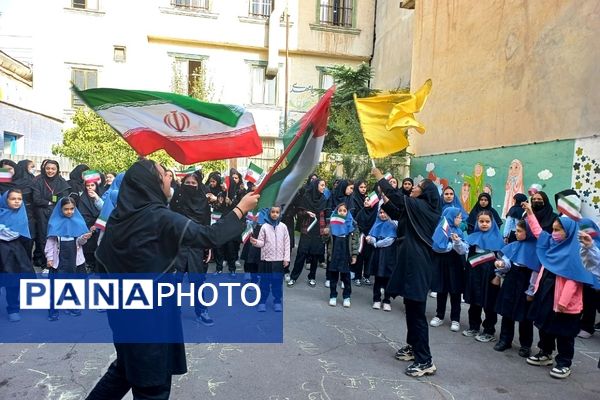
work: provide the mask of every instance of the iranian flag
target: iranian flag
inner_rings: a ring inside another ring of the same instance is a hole
[[[560,195],[557,202],[557,208],[561,213],[570,218],[576,221],[582,220],[582,216],[580,212],[581,204],[581,200],[576,196],[568,196],[568,197]]]
[[[333,225],[344,225],[346,220],[346,218],[336,213],[335,213],[331,216],[330,220],[330,224]]]
[[[199,170],[201,170],[201,166],[192,166],[185,169],[178,171],[175,172],[176,176],[182,178]]]
[[[244,179],[250,182],[255,183],[260,180],[262,173],[263,175],[263,169],[251,162],[248,168]]]
[[[4,183],[11,182],[13,174],[11,172],[8,168],[0,168],[0,183]]]
[[[252,236],[253,230],[252,226],[251,224],[247,224],[246,227],[241,236],[242,243],[246,243],[251,236]]]
[[[105,231],[107,222],[104,216],[99,216],[94,224],[94,228],[95,227],[102,231]]]
[[[373,207],[379,202],[379,198],[376,192],[374,191],[370,193],[369,193],[367,198],[368,204],[371,206],[369,207]]]
[[[85,183],[96,182],[97,182],[101,181],[101,177],[99,172],[94,170],[88,170],[83,173],[83,179]]]
[[[73,91],[92,109],[123,137],[136,152],[143,156],[150,154],[162,148],[179,163],[189,165],[197,162],[257,155],[262,152],[262,145],[256,129],[252,114],[237,106],[203,102],[190,97],[171,93],[149,91],[100,88],[81,91],[73,86]]]
[[[469,258],[468,260],[472,268],[474,268],[484,263],[494,261],[496,258],[495,253],[490,251],[485,253],[477,254]]]
[[[332,87],[326,92],[315,106],[311,109],[284,134],[283,139],[285,150],[281,157],[271,169],[257,190],[261,195],[258,206],[259,209],[276,205],[283,206],[282,211],[292,202],[298,190],[318,163],[326,134],[327,124],[331,99],[335,89]],[[286,164],[284,167],[278,170],[285,160]]]
[[[448,237],[448,233],[450,228],[450,226],[446,218],[445,217],[441,217],[443,218],[442,223],[442,229],[446,237]]]

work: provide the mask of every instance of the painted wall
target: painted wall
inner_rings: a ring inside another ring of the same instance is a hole
[[[575,141],[572,167],[573,171],[571,185],[580,195],[582,199],[582,214],[593,218],[600,223],[600,140],[597,136],[592,138],[578,139]]]
[[[519,192],[526,192],[530,185],[535,183],[540,184],[553,202],[555,193],[571,187],[572,181],[574,140],[567,140],[478,151],[470,151],[430,156],[416,157],[411,160],[411,175],[417,179],[430,178],[441,186],[451,185],[468,211],[476,201],[478,194],[491,188],[492,202],[494,207],[503,218],[511,204],[512,196]]]
[[[394,1],[378,1],[377,5],[375,29],[375,44],[372,62],[374,73],[372,87],[387,90],[410,86],[411,76],[414,18],[414,11],[398,7],[398,3]]]
[[[433,78],[433,90],[419,119],[427,126],[428,135],[413,138],[412,151],[419,155],[540,142],[557,139],[588,137],[600,131],[600,71],[598,38],[600,34],[600,10],[597,0],[565,1],[481,0],[462,0],[458,1],[416,1],[414,27],[415,25],[411,81],[413,88],[418,87],[428,78]]]

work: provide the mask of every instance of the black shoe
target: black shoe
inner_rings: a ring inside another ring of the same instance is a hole
[[[436,368],[431,360],[426,363],[418,363],[414,362],[405,370],[405,374],[412,377],[420,377],[426,375],[432,375],[436,373]]]
[[[397,360],[404,361],[411,361],[415,359],[411,345],[406,345],[400,349],[396,352],[395,357]]]
[[[531,355],[531,351],[530,347],[521,346],[518,352],[519,356],[526,358],[530,356]]]
[[[511,348],[513,346],[509,343],[507,343],[503,341],[499,341],[494,347],[494,350],[497,351],[502,352],[506,350]]]

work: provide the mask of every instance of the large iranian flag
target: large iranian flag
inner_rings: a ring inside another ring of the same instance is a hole
[[[74,87],[73,91],[127,141],[135,151],[144,156],[161,149],[165,151],[181,164],[187,165],[203,161],[256,155],[262,152],[262,145],[256,129],[252,114],[237,106],[202,102],[193,98],[172,93],[104,88],[89,89],[81,91]]]
[[[285,150],[280,159],[270,171],[259,188],[261,196],[259,202],[258,209],[275,205],[283,206],[283,211],[292,201],[298,190],[315,168],[318,163],[326,134],[327,124],[331,99],[335,89],[332,87],[326,92],[315,106],[310,110],[284,134],[283,139]],[[288,162],[282,169],[277,170],[280,163]]]

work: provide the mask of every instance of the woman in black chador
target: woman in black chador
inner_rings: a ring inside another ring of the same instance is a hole
[[[430,179],[425,179],[413,188],[410,197],[393,188],[378,169],[373,169],[373,174],[378,180],[385,198],[382,208],[392,219],[402,221],[404,227],[398,226],[398,232],[403,234],[404,238],[397,249],[398,262],[386,290],[392,297],[403,296],[405,305],[407,332],[407,345],[397,351],[396,358],[405,361],[414,361],[405,371],[407,375],[415,377],[434,374],[436,370],[429,347],[428,334],[428,325],[425,313],[428,292],[431,288],[435,257],[432,248],[432,237],[441,214],[440,197],[437,188]]]
[[[246,212],[255,208],[259,196],[250,194],[242,198],[234,210],[221,218],[219,222],[209,227],[198,224],[190,219],[167,208],[167,198],[170,194],[171,178],[159,164],[149,160],[139,160],[126,172],[120,189],[117,205],[107,222],[106,231],[96,253],[99,266],[109,273],[171,273],[181,247],[214,248],[241,235],[243,229],[240,220],[244,219]],[[172,375],[183,374],[187,372],[184,343],[132,344],[115,343],[117,358],[89,395],[87,400],[120,399],[131,389],[135,398],[169,399]],[[169,321],[155,319],[156,330],[164,330],[164,325],[169,324],[169,329],[182,332],[181,320],[176,318]]]

